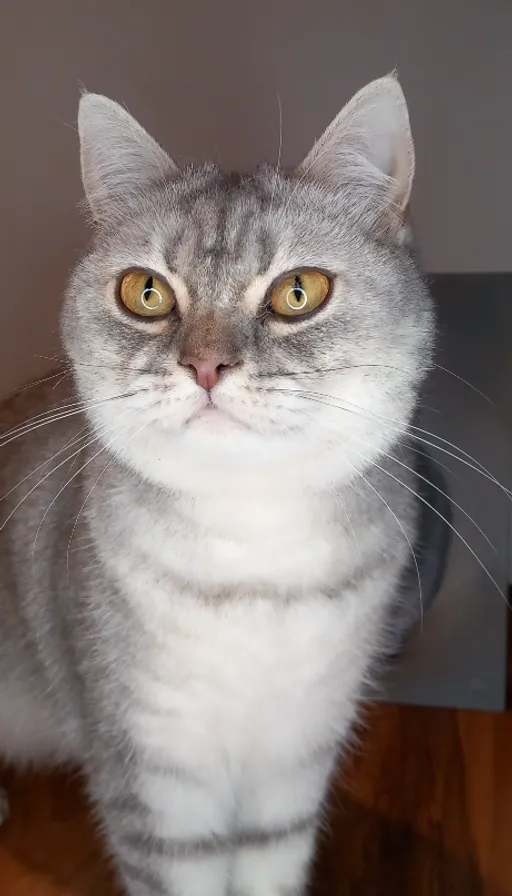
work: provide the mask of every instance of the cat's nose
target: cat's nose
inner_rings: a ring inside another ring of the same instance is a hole
[[[239,362],[231,358],[213,355],[207,358],[199,358],[188,356],[180,357],[180,364],[192,368],[195,374],[197,384],[206,390],[210,390],[216,386],[219,381],[221,376],[226,369],[236,366]]]

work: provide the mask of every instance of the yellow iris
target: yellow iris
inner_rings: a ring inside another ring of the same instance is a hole
[[[175,305],[175,296],[171,287],[161,280],[155,277],[151,273],[143,271],[133,271],[128,273],[122,278],[119,288],[119,296],[125,307],[133,313],[142,317],[158,317],[167,315],[172,311]]]
[[[302,271],[287,277],[275,286],[271,294],[271,306],[273,311],[280,316],[295,317],[306,315],[320,306],[328,296],[330,289],[330,281],[326,275],[317,271]]]

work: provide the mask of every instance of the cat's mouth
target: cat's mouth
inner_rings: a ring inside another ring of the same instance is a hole
[[[193,412],[184,425],[188,428],[198,423],[203,428],[207,428],[212,431],[219,432],[226,432],[241,428],[248,430],[253,430],[250,426],[243,422],[228,411],[218,406],[210,396],[208,402],[201,408]]]

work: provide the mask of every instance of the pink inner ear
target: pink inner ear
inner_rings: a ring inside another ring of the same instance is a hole
[[[400,211],[404,221],[408,214],[408,210],[415,166],[414,148],[411,135],[399,132],[396,136],[391,168],[389,174],[392,179],[391,194],[396,209]]]
[[[338,115],[327,129],[299,169],[299,173],[308,172],[311,177],[341,183],[346,182],[348,176],[354,175],[354,179],[364,180],[380,189],[387,178],[392,179],[388,193],[390,203],[401,212],[408,203],[414,172],[414,150],[405,98],[396,77],[390,76],[373,82],[359,92]]]

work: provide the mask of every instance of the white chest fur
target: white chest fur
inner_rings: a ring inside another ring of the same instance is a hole
[[[176,818],[186,819],[192,833],[198,817],[211,821],[212,830],[239,809],[230,803],[249,791],[261,795],[263,785],[276,794],[292,768],[303,782],[313,755],[330,756],[352,722],[364,672],[375,647],[380,626],[382,601],[373,581],[361,581],[332,596],[328,589],[361,560],[351,532],[340,525],[339,506],[332,500],[259,492],[252,495],[218,494],[207,501],[178,504],[168,516],[157,506],[117,508],[124,524],[123,552],[103,554],[138,619],[135,659],[124,672],[129,695],[123,722],[141,760],[139,786],[145,802],[157,813],[161,835],[175,834]],[[317,797],[326,767],[315,765],[310,791]],[[274,822],[291,817],[287,799],[279,797]],[[212,817],[205,813],[204,793],[221,793],[212,801]],[[169,805],[181,807],[177,816],[168,813]],[[225,587],[227,599],[211,597]]]
[[[119,525],[126,530],[123,535],[124,555],[144,555],[146,570],[154,569],[189,582],[196,582],[205,590],[226,586],[267,585],[270,592],[286,589],[327,587],[341,575],[349,575],[354,564],[359,560],[357,542],[343,515],[335,493],[310,496],[297,490],[285,490],[277,485],[253,486],[251,491],[221,490],[192,498],[179,497],[169,506],[120,507]]]
[[[130,721],[137,741],[156,762],[164,762],[171,755],[180,766],[189,767],[205,761],[205,750],[217,769],[224,764],[242,773],[245,761],[279,764],[335,742],[352,713],[358,683],[367,658],[366,644],[355,636],[367,616],[369,608],[359,607],[353,596],[340,603],[315,598],[286,606],[264,599],[208,606],[188,596],[161,594],[162,601],[169,601],[167,612],[161,602],[152,627],[146,618],[147,634],[138,665],[132,669],[131,688],[136,697]]]
[[[219,492],[206,499],[178,503],[168,516],[157,506],[117,508],[125,530],[123,553],[105,557],[140,620],[140,656],[130,673],[130,688],[135,698],[129,722],[137,742],[158,762],[172,754],[173,762],[188,766],[204,760],[206,739],[209,756],[217,769],[223,763],[239,769],[248,758],[275,762],[333,743],[352,717],[354,701],[379,625],[378,600],[373,582],[348,588],[334,600],[324,592],[360,560],[351,529],[342,528],[335,496],[320,499],[301,494],[284,494],[276,489],[275,495],[256,490],[251,495]],[[207,596],[223,585],[229,591],[229,600],[210,600]]]

